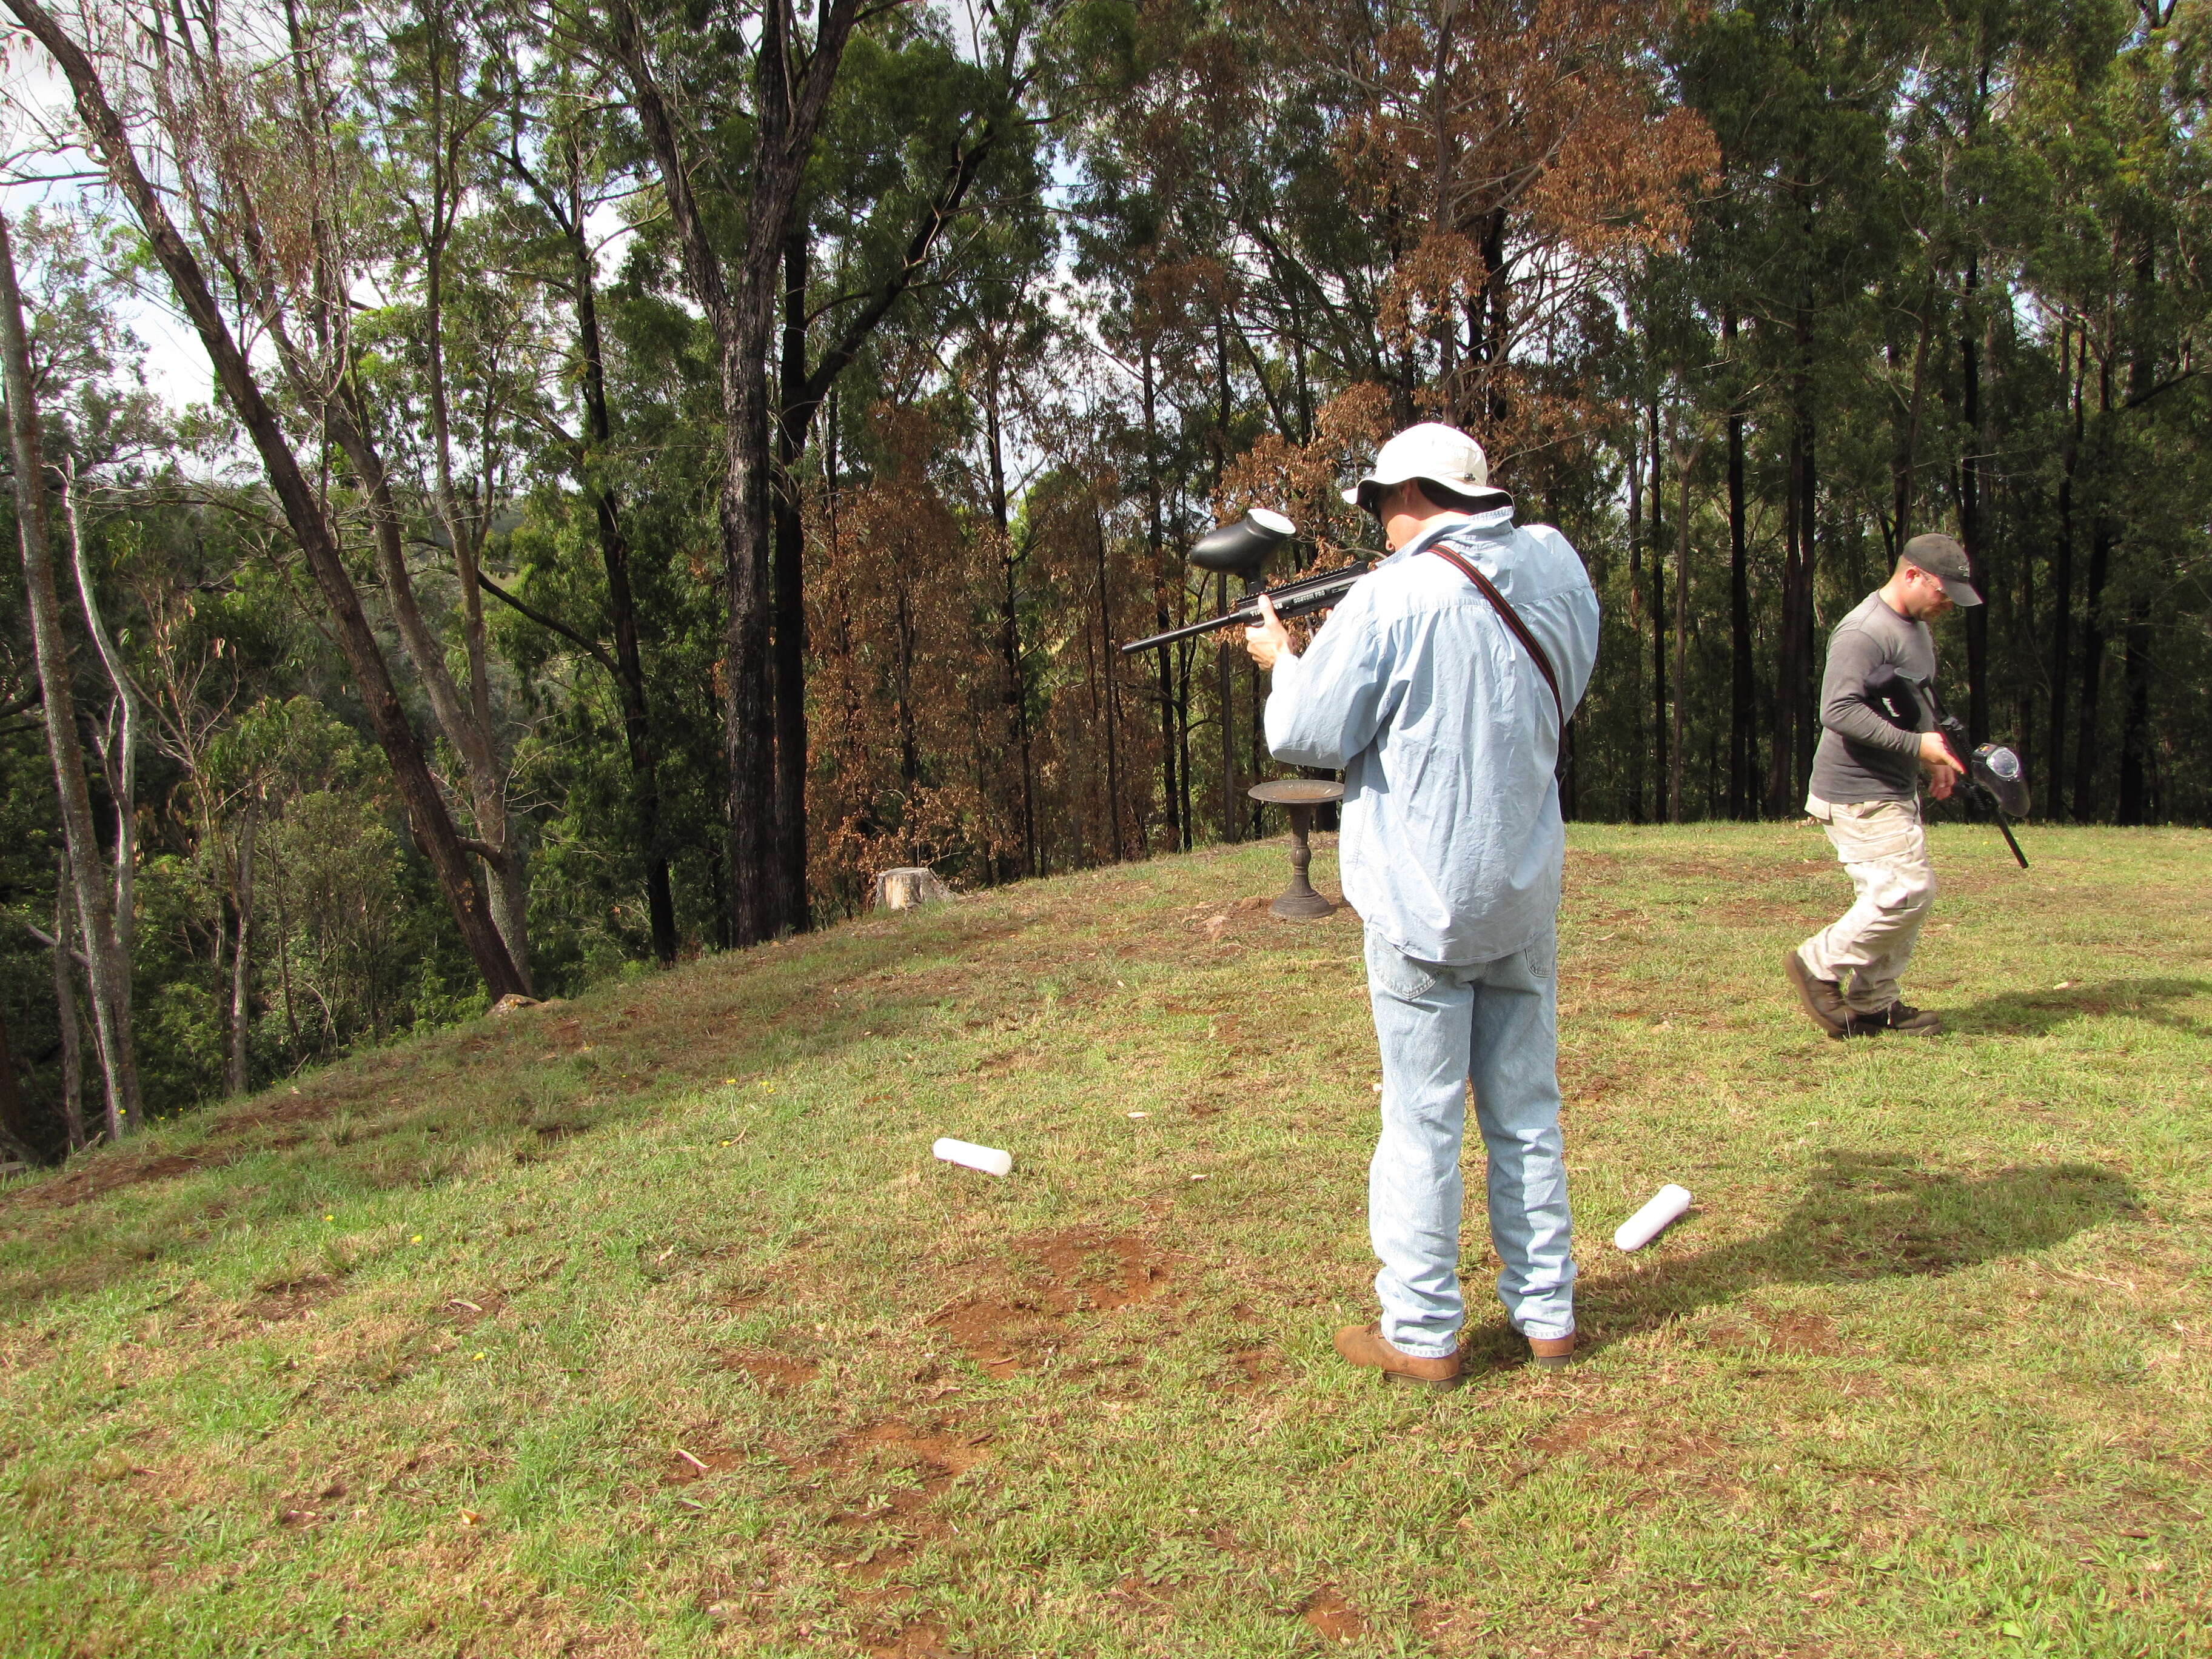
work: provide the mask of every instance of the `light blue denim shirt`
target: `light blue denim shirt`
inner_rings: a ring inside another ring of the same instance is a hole
[[[1560,723],[1540,669],[1482,594],[1452,563],[1423,550],[1443,540],[1490,578],[1550,654],[1567,713],[1578,704],[1593,670],[1600,624],[1598,601],[1579,556],[1561,532],[1547,526],[1516,526],[1510,507],[1453,520],[1401,548],[1352,586],[1302,655],[1278,658],[1264,715],[1270,750],[1286,763],[1344,769],[1346,787],[1340,846],[1342,893],[1366,922],[1409,957],[1460,965],[1497,960],[1532,945],[1556,922],[1565,842],[1555,778]]]

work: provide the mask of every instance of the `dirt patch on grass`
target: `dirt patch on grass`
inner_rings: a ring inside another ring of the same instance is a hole
[[[746,1373],[764,1389],[774,1392],[795,1389],[812,1380],[819,1371],[817,1364],[755,1351],[726,1351],[719,1357],[722,1369]]]
[[[1298,1611],[1304,1622],[1326,1640],[1346,1644],[1358,1640],[1368,1633],[1366,1622],[1352,1605],[1333,1588],[1325,1587],[1309,1595]]]
[[[716,1448],[703,1436],[697,1437],[703,1445],[694,1445],[680,1441],[671,1447],[659,1461],[662,1486],[687,1486],[741,1466],[744,1460],[744,1455],[732,1449]]]
[[[1717,1492],[1728,1489],[1730,1484],[1717,1466],[1726,1453],[1725,1444],[1715,1437],[1682,1429],[1679,1425],[1632,1413],[1597,1409],[1567,1413],[1525,1443],[1534,1457],[1524,1475],[1555,1459],[1578,1455],[1593,1464],[1671,1481],[1686,1480]]]
[[[858,1482],[865,1488],[858,1503],[833,1516],[833,1526],[854,1536],[854,1553],[834,1564],[863,1583],[875,1583],[910,1562],[925,1542],[946,1535],[950,1528],[930,1508],[956,1480],[991,1459],[988,1437],[915,1428],[902,1420],[881,1421],[841,1440],[811,1466],[817,1476],[848,1491]]]
[[[1170,1259],[1139,1237],[1080,1228],[1025,1238],[1017,1243],[1012,1255],[1021,1267],[1014,1288],[995,1296],[963,1298],[932,1316],[927,1323],[943,1331],[988,1374],[1000,1377],[1026,1368],[1068,1340],[1070,1316],[1109,1312],[1156,1298],[1170,1279]]]
[[[1237,1395],[1261,1393],[1278,1384],[1287,1372],[1281,1356],[1273,1348],[1261,1347],[1237,1352],[1229,1357],[1235,1370],[1224,1391]]]
[[[866,1639],[865,1652],[872,1659],[951,1659],[949,1633],[944,1625],[930,1620],[911,1623],[891,1633]]]
[[[259,1294],[240,1309],[240,1316],[269,1326],[302,1318],[319,1304],[337,1294],[338,1282],[327,1274],[313,1274],[294,1279],[276,1281],[258,1286]]]
[[[441,1305],[440,1313],[442,1318],[458,1330],[468,1330],[481,1322],[496,1316],[506,1306],[507,1296],[503,1291],[493,1289],[465,1295],[457,1294],[447,1297]]]
[[[28,1210],[68,1207],[130,1187],[171,1179],[222,1166],[227,1158],[172,1154],[147,1158],[112,1155],[82,1170],[27,1188],[0,1201]]]

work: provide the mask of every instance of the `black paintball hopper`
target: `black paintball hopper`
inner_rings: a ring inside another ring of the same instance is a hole
[[[1266,508],[1254,508],[1241,520],[1216,528],[1195,544],[1188,555],[1189,562],[1205,570],[1237,575],[1250,583],[1276,550],[1296,537],[1295,526],[1288,518]]]

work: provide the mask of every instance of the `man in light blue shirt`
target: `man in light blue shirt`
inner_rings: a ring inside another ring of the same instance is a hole
[[[1486,460],[1475,441],[1453,428],[1426,422],[1392,439],[1348,499],[1377,516],[1392,555],[1354,586],[1301,655],[1274,614],[1247,633],[1248,650],[1272,675],[1265,732],[1277,759],[1345,771],[1340,853],[1343,894],[1366,923],[1366,966],[1382,1066],[1382,1127],[1370,1176],[1370,1218],[1382,1319],[1338,1333],[1339,1352],[1396,1380],[1447,1389],[1460,1381],[1464,1301],[1457,1276],[1466,1086],[1471,1082],[1488,1161],[1488,1207],[1502,1302],[1540,1364],[1565,1364],[1574,1351],[1573,1266],[1556,1073],[1556,939],[1565,839],[1554,773],[1565,719],[1580,701],[1595,663],[1599,605],[1578,555],[1555,528],[1516,526],[1510,498],[1488,487]]]

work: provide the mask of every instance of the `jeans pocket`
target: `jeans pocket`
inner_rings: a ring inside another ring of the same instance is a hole
[[[1441,983],[1442,975],[1436,968],[1405,955],[1377,933],[1370,932],[1365,940],[1365,953],[1370,990],[1382,992],[1402,1001],[1419,1001],[1427,997]]]

